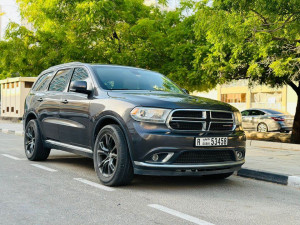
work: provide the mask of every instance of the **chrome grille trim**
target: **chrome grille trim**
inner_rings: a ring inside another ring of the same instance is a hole
[[[168,128],[174,131],[187,132],[217,132],[232,131],[235,129],[236,125],[235,126],[234,116],[233,112],[229,111],[217,110],[213,110],[191,109],[176,109],[172,111],[171,112],[167,119],[166,126],[167,124]],[[201,123],[202,125],[202,129],[196,130],[193,129],[189,130],[184,130],[173,128],[170,124],[171,122],[194,123]],[[202,113],[202,117],[173,117],[174,112],[178,112],[176,111],[201,111]],[[211,130],[211,124],[232,124],[232,129],[227,129]],[[212,113],[215,113],[213,112],[220,113],[227,113],[231,115],[231,118],[212,117]]]

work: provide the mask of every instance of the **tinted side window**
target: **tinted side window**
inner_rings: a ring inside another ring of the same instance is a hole
[[[54,73],[55,72],[49,72],[51,73],[47,73],[41,76],[37,81],[34,86],[32,90],[37,91],[45,91],[47,88],[49,84]]]
[[[244,111],[240,114],[242,114],[242,116],[248,116],[249,115],[249,111]]]
[[[257,110],[252,110],[251,113],[252,116],[257,116],[266,114],[264,112]]]
[[[75,68],[71,81],[71,82],[76,81],[85,81],[89,78],[88,74],[86,70],[82,68]]]
[[[71,74],[72,69],[64,69],[66,70],[62,70],[58,71],[51,83],[49,89],[49,91],[61,91],[61,92],[65,90],[68,84]]]

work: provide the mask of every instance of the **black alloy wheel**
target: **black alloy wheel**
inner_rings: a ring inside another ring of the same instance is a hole
[[[118,186],[125,185],[131,182],[133,175],[133,168],[125,136],[122,130],[118,125],[113,124],[111,125],[107,125],[101,129],[97,136],[94,147],[94,167],[96,172],[99,179],[104,185],[111,186]]]
[[[37,121],[34,119],[28,122],[25,129],[24,139],[24,143],[25,153],[27,158],[32,161],[46,160],[48,157],[50,153],[51,149],[45,147],[42,138]]]
[[[27,126],[25,134],[25,148],[26,154],[29,158],[30,157],[33,155],[35,147],[35,141],[36,143],[35,137],[35,133],[34,129],[32,125],[28,126]]]
[[[113,175],[115,171],[117,163],[117,158],[118,150],[113,136],[108,133],[104,133],[100,139],[98,146],[97,153],[99,157],[97,159],[97,164],[99,169],[103,176],[108,177]]]

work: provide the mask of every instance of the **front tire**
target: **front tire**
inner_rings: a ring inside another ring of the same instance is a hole
[[[27,158],[32,161],[39,161],[46,160],[48,157],[50,153],[50,149],[45,147],[44,146],[39,127],[37,122],[34,118],[34,120],[30,120],[26,126],[25,130],[24,139],[24,143],[25,153]]]
[[[102,128],[97,136],[94,148],[94,167],[96,172],[99,179],[104,185],[111,186],[119,186],[129,184],[133,178],[133,169],[125,137],[120,127],[114,124],[112,125],[108,125]]]

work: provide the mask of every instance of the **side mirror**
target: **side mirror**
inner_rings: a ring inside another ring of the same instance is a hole
[[[185,94],[189,94],[189,91],[185,89],[182,89],[182,90]]]
[[[83,93],[87,94],[91,93],[91,90],[88,90],[88,86],[86,81],[73,81],[70,86],[70,91],[73,92]]]

